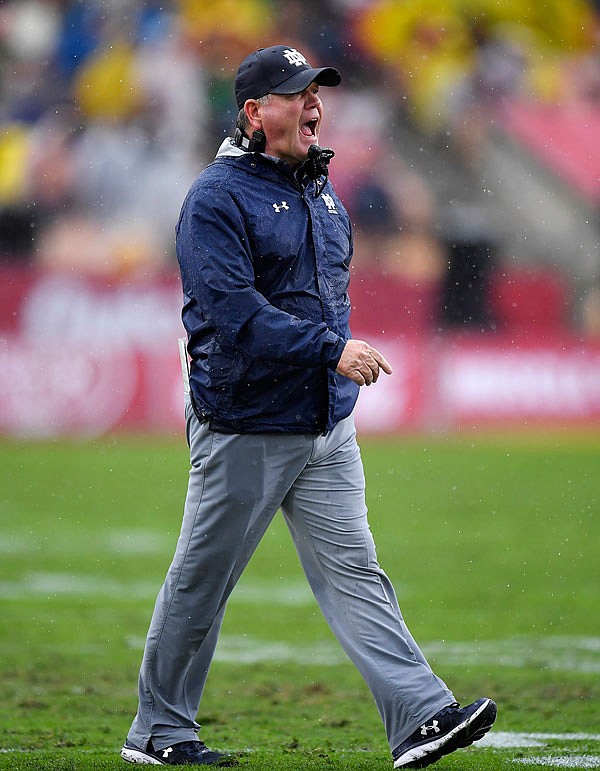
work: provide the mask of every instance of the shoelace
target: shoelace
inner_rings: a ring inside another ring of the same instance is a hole
[[[179,749],[183,752],[187,754],[204,753],[210,751],[202,741],[199,740],[195,741],[182,742],[179,746]]]
[[[444,713],[448,710],[452,710],[457,709],[461,706],[458,702],[453,702],[445,707],[439,712]]]

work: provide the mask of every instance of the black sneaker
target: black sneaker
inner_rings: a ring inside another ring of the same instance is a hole
[[[126,762],[141,764],[174,765],[205,765],[228,766],[236,765],[235,759],[230,756],[217,752],[212,751],[206,747],[204,743],[198,740],[180,742],[160,750],[154,750],[151,741],[145,750],[128,742],[122,747],[120,755]]]
[[[496,704],[491,699],[483,698],[463,708],[456,703],[444,708],[422,725],[406,740],[393,751],[394,768],[405,768],[416,769],[423,768],[437,761],[443,756],[482,738],[492,726],[496,718],[497,712]]]

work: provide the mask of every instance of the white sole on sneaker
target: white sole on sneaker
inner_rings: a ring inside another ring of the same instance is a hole
[[[407,767],[408,765],[425,758],[432,755],[431,764],[447,753],[442,752],[435,754],[440,750],[462,731],[467,728],[487,709],[491,702],[491,699],[486,699],[476,711],[465,720],[443,736],[409,750],[394,761],[394,769]],[[463,744],[457,745],[455,749],[466,746],[483,737],[493,724],[493,720],[487,725],[482,726],[479,730]]]
[[[164,763],[140,750],[125,746],[121,750],[120,755],[122,759],[130,763],[160,765],[165,765]]]

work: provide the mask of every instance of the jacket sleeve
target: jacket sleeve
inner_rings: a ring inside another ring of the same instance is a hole
[[[273,306],[254,286],[254,271],[243,214],[227,190],[211,186],[208,190],[192,189],[184,202],[177,227],[176,243],[184,290],[191,293],[198,303],[205,319],[227,340],[252,358],[259,358],[305,366],[326,366],[335,370],[346,341],[327,328],[326,324],[300,319]]]

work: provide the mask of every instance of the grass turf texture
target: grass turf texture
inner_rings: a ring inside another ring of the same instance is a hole
[[[550,435],[427,437],[361,441],[371,522],[380,562],[394,581],[407,622],[439,673],[463,703],[485,694],[499,701],[499,717],[494,731],[598,733],[600,718],[598,591],[600,584],[600,436],[555,434]],[[0,441],[0,621],[0,769],[126,769],[117,755],[136,706],[136,680],[142,644],[154,600],[178,535],[187,471],[187,452],[183,439],[118,437],[92,442],[33,443]],[[345,769],[365,771],[392,767],[385,737],[369,693],[351,664],[345,661],[307,589],[289,536],[279,516],[263,540],[230,603],[200,718],[203,739],[212,747],[240,753],[242,766],[251,769]],[[434,767],[447,770],[519,768],[512,761],[556,753],[600,755],[600,744],[593,740],[564,741],[548,739],[542,750],[474,748],[447,756]]]

